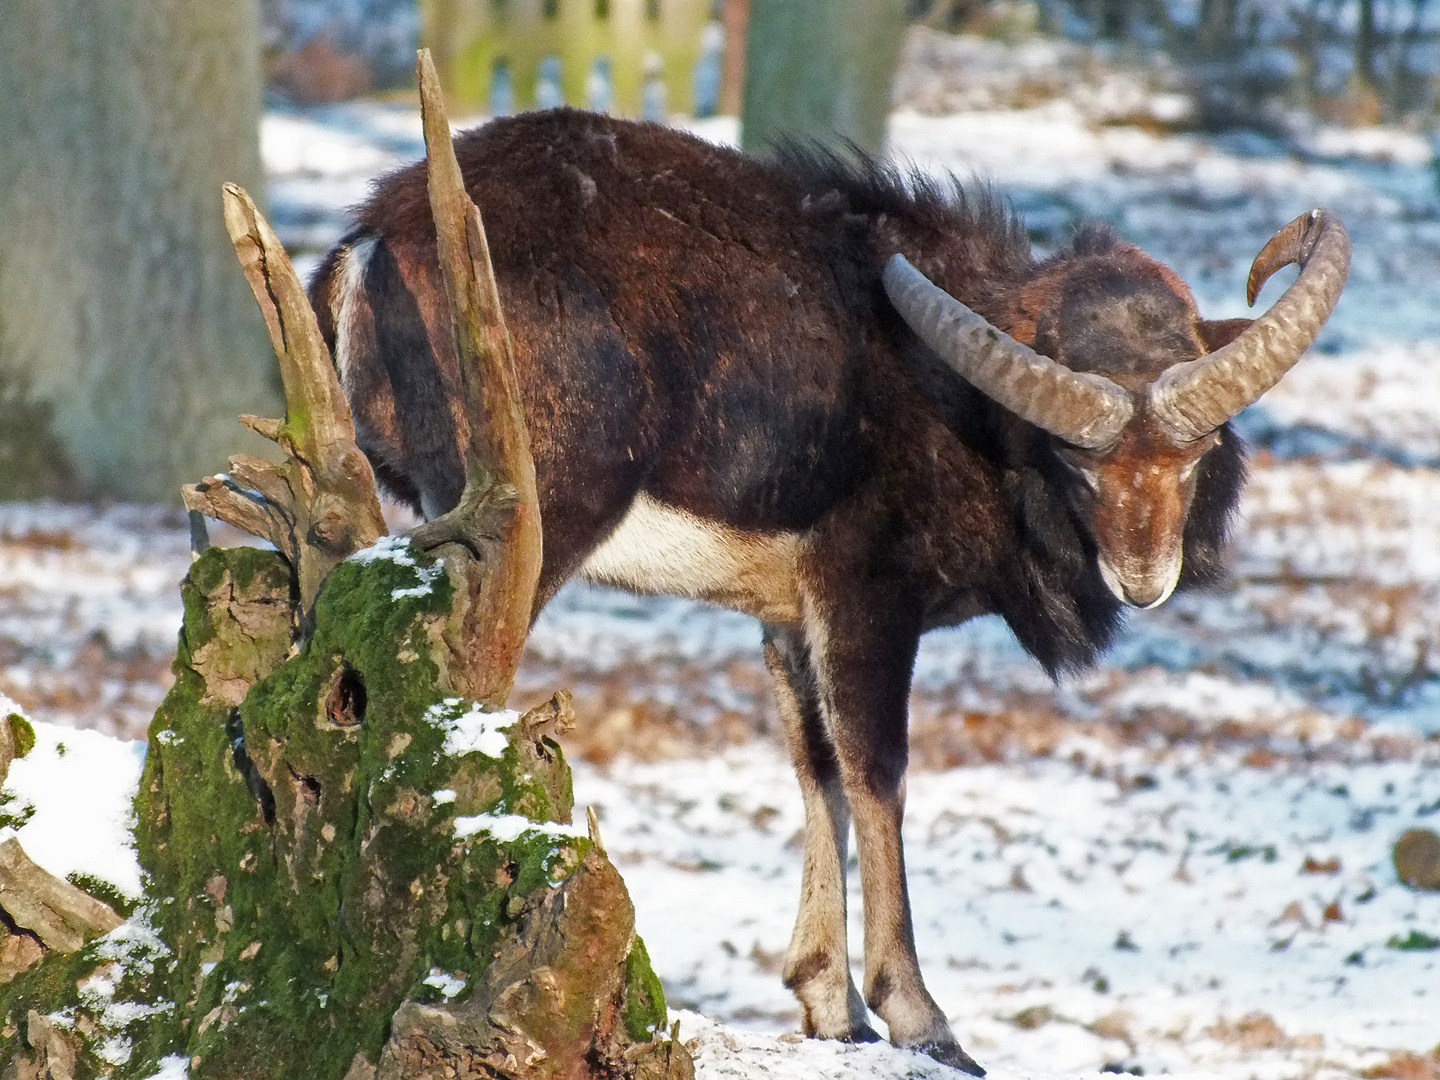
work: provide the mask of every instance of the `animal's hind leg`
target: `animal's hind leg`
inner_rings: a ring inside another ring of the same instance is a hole
[[[800,907],[784,967],[784,984],[795,993],[803,1008],[805,1034],[814,1037],[868,1042],[879,1038],[868,1023],[868,1011],[850,975],[846,934],[846,865],[850,814],[842,789],[834,749],[824,729],[813,671],[803,637],[797,632],[767,627],[765,633],[765,659],[774,679],[779,708],[803,797],[806,817],[804,863]]]

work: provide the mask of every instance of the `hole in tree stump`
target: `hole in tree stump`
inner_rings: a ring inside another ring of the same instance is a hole
[[[291,767],[290,772],[297,786],[299,793],[306,803],[312,806],[319,806],[322,794],[322,786],[316,777],[299,773]]]
[[[345,664],[336,672],[332,679],[325,700],[325,714],[330,723],[343,728],[355,727],[363,722],[367,703],[367,694],[363,678],[352,668]]]

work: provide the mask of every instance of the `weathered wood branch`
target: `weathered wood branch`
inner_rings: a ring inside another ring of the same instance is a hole
[[[62,952],[73,952],[90,939],[113,929],[123,921],[109,906],[40,867],[27,856],[16,839],[12,838],[0,844],[0,908],[15,925],[34,934],[47,949]]]
[[[472,666],[481,682],[470,689],[475,697],[498,704],[508,695],[531,621],[542,556],[541,526],[534,465],[522,409],[511,340],[506,327],[480,212],[466,192],[454,150],[438,79],[428,50],[420,50],[417,67],[429,169],[429,194],[441,269],[450,306],[456,354],[466,400],[469,429],[465,455],[465,489],[455,510],[415,530],[411,538],[425,549],[456,542],[483,556],[486,564],[467,622],[475,655]]]
[[[182,489],[186,508],[225,521],[273,543],[294,569],[302,611],[309,613],[325,577],[337,563],[387,533],[371,467],[356,444],[353,419],[306,294],[280,242],[247,193],[234,183],[224,186],[224,210],[227,229],[266,324],[279,364],[286,397],[285,420],[242,416],[243,425],[280,445],[288,460],[277,464],[243,454],[232,459],[232,475],[214,477]]]
[[[423,50],[418,65],[430,174],[430,197],[442,274],[450,304],[454,347],[466,400],[466,423],[462,425],[465,486],[457,507],[414,531],[409,538],[423,550],[444,549],[446,567],[462,597],[448,631],[456,689],[493,706],[505,703],[528,633],[541,566],[541,528],[536,481],[513,356],[480,213],[465,191],[433,65]],[[309,302],[278,239],[243,189],[226,184],[224,196],[226,226],[265,321],[281,370],[288,410],[284,421],[243,415],[242,424],[279,445],[288,459],[280,464],[241,454],[231,459],[231,472],[185,488],[183,496],[188,509],[226,521],[273,543],[295,571],[302,620],[308,619],[323,580],[337,563],[385,533],[372,471],[356,443],[353,420]]]

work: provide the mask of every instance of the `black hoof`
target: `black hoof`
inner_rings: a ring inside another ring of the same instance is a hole
[[[939,1043],[932,1042],[918,1045],[910,1048],[921,1052],[944,1064],[976,1077],[986,1077],[986,1070],[981,1066],[955,1042]]]
[[[849,1035],[845,1036],[841,1041],[854,1044],[878,1042],[882,1041],[880,1036],[869,1024],[864,1024],[851,1031]]]

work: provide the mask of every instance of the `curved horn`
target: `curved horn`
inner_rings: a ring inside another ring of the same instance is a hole
[[[1000,330],[927,279],[899,253],[891,258],[883,273],[883,283],[890,300],[909,327],[964,380],[1010,411],[1070,444],[1095,451],[1112,445],[1134,412],[1129,393],[1103,376],[1073,370],[1037,353]]]
[[[1294,365],[1313,342],[1335,306],[1347,278],[1350,259],[1350,241],[1342,222],[1329,211],[1317,209],[1295,219],[1272,237],[1254,259],[1247,285],[1247,298],[1252,305],[1261,287],[1275,271],[1293,262],[1302,266],[1301,274],[1274,305],[1231,343],[1197,360],[1177,364],[1162,374],[1149,388],[1149,404],[1153,414],[1178,442],[1192,442],[1220,426],[1270,389]]]

